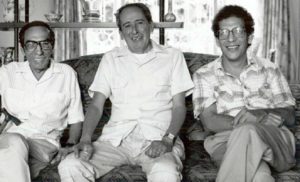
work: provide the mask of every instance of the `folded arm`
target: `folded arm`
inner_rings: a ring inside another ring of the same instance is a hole
[[[216,103],[215,103],[211,105],[203,110],[203,111],[200,115],[200,119],[202,122],[203,126],[205,129],[205,130],[216,133],[224,131],[233,129],[233,127],[232,123],[234,118],[230,116],[217,113]]]

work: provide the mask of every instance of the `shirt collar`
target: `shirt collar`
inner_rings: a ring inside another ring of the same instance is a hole
[[[116,53],[116,57],[119,57],[128,56],[132,54],[129,49],[127,45],[124,45],[119,48],[118,49]],[[157,53],[163,53],[166,48],[168,48],[167,46],[163,46],[156,43],[155,41],[151,40],[152,48],[150,51],[150,52]]]
[[[250,68],[254,70],[258,70],[261,66],[258,61],[256,56],[254,55],[252,55],[248,54],[247,57],[247,68]],[[220,58],[217,58],[215,66],[216,70],[223,71],[224,71],[224,69],[222,65],[222,56],[218,57]]]
[[[18,73],[32,73],[31,69],[30,68],[29,63],[30,62],[27,61],[23,62],[23,64],[19,64],[19,65],[15,72]],[[56,63],[55,65],[53,60],[50,61],[50,67],[46,70],[49,71],[52,73],[60,73],[62,72],[62,68],[57,66]]]

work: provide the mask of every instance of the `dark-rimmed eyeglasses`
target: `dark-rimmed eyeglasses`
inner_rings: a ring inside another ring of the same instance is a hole
[[[34,41],[28,40],[30,41],[26,41],[25,45],[25,49],[28,51],[32,51],[36,50],[36,49],[38,45],[40,46],[42,50],[48,50],[52,49],[52,43],[48,40],[38,41]]]
[[[221,41],[222,40],[228,39],[230,32],[232,33],[234,37],[239,38],[241,38],[245,36],[245,28],[243,27],[236,27],[230,30],[228,29],[220,29],[218,32],[218,37]]]

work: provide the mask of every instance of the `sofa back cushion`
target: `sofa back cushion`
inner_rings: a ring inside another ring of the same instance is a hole
[[[63,61],[65,63],[69,65],[76,71],[78,75],[79,85],[80,86],[84,112],[86,112],[87,107],[91,101],[91,99],[88,94],[88,89],[93,81],[95,75],[103,54],[95,54],[91,55],[83,56],[76,58]],[[202,66],[216,59],[219,56],[213,55],[196,53],[186,52],[185,51],[184,55],[191,75],[198,69]],[[188,96],[186,99],[187,113],[185,122],[182,129],[183,136],[187,136],[186,134],[195,130],[203,130],[202,126],[200,121],[195,121],[193,116],[193,112],[192,97]],[[296,127],[291,129],[296,133],[299,133],[299,134],[295,136],[300,138],[300,110],[299,111],[300,103],[300,84],[290,84],[294,96],[297,100],[296,113]],[[109,100],[105,104],[104,112],[100,122],[99,123],[100,126],[96,129],[101,130],[101,126],[103,126],[108,120],[110,116],[110,108],[111,104]]]
[[[102,58],[103,54],[95,54],[91,55],[83,56],[77,58],[66,60],[62,62],[65,63],[69,65],[76,71],[78,75],[78,79],[82,95],[82,99],[85,112],[87,110],[86,109],[91,100],[91,99],[88,95],[88,89],[93,81],[95,75],[100,62]],[[216,58],[216,56],[212,55],[205,54],[191,53],[184,53],[184,56],[186,60],[191,74],[203,65],[208,63]]]

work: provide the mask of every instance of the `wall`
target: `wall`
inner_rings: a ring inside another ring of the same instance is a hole
[[[29,11],[29,15],[30,21],[37,20],[47,21],[45,17],[44,16],[45,13],[49,12],[54,11],[54,2],[56,1],[50,0],[29,0],[30,7]],[[0,31],[0,47],[13,47],[14,45],[14,32],[12,31]],[[13,0],[0,0],[0,22],[5,22],[6,19],[13,19],[13,13],[9,13],[14,11],[13,10],[13,9],[5,11],[4,5],[9,4],[10,6],[13,2]],[[19,19],[25,21],[24,16],[24,7],[25,1],[23,0],[19,0],[19,11],[21,14]],[[20,58],[22,61],[22,52],[20,48]],[[6,16],[4,12],[8,12],[9,16],[10,17]]]

